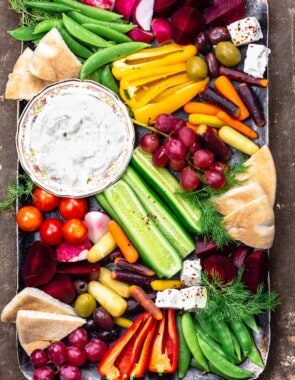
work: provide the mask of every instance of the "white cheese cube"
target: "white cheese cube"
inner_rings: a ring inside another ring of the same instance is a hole
[[[246,18],[236,21],[228,25],[227,28],[230,34],[232,42],[237,46],[248,44],[260,40],[263,36],[259,22],[255,17],[246,17]]]
[[[203,309],[206,307],[207,299],[207,291],[205,287],[203,286],[193,286],[185,288],[184,288],[180,290],[182,299],[182,306],[185,311],[190,311],[198,309]]]
[[[245,72],[250,75],[257,78],[262,78],[263,76],[268,63],[268,57],[271,52],[271,50],[265,46],[264,45],[254,44],[249,44],[247,49],[246,56],[244,63],[244,72]]]
[[[181,309],[182,307],[182,300],[181,293],[179,290],[175,289],[165,289],[165,290],[157,292],[155,303],[157,307],[162,308],[166,308]]]
[[[202,271],[200,260],[198,259],[196,260],[185,260],[183,263],[183,267],[181,272],[180,279],[183,283],[184,285],[189,286],[197,285],[200,283],[201,277],[201,269]]]

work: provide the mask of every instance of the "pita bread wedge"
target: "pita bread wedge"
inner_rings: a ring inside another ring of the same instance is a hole
[[[61,340],[73,331],[84,324],[85,320],[79,317],[36,311],[26,310],[21,310],[17,312],[16,325],[19,341],[21,345],[28,355],[37,348],[44,349],[48,347],[52,341]]]
[[[264,145],[244,163],[248,166],[248,170],[244,173],[237,175],[237,178],[243,182],[243,186],[251,182],[258,182],[264,190],[268,197],[272,207],[274,206],[276,190],[276,171],[275,166],[272,155],[267,145]]]
[[[251,202],[256,199],[266,195],[265,192],[258,182],[252,182],[244,186],[235,187],[229,190],[223,194],[215,198],[213,202],[217,211],[223,215],[227,215],[237,210],[242,207],[247,203]]]
[[[44,80],[55,82],[66,79],[77,77],[82,66],[80,62],[67,46],[56,28],[52,28],[40,41],[29,63],[29,71],[35,76]]]
[[[6,99],[19,100],[29,100],[32,98],[44,88],[52,82],[45,81],[32,75],[28,68],[31,59],[33,55],[33,51],[29,48],[26,48],[22,54],[18,58],[13,68],[13,72],[8,75],[8,81],[6,85],[5,95],[4,95]]]
[[[274,213],[267,196],[263,195],[262,197],[258,198],[251,202],[247,203],[242,207],[224,217],[224,220],[226,228],[231,237],[251,247],[263,249],[270,248],[272,245],[275,231],[274,222]]]
[[[66,315],[77,316],[75,312],[73,307],[64,303],[49,295],[43,291],[39,289],[31,287],[26,287],[13,298],[4,308],[1,314],[1,322],[15,322],[17,313],[20,310],[34,310],[53,313],[58,314],[62,314]]]

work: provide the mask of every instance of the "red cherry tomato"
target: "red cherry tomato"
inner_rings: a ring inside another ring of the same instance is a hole
[[[16,221],[17,223],[19,228],[24,231],[29,232],[37,231],[40,227],[42,223],[43,219],[42,213],[35,207],[33,206],[25,206],[21,208],[20,208],[16,216]]]
[[[58,207],[59,202],[60,198],[52,194],[41,188],[37,187],[36,187],[33,192],[32,198],[34,206],[43,212],[51,211]]]
[[[81,198],[77,199],[71,198],[62,198],[59,204],[59,212],[61,216],[65,219],[83,219],[89,208],[88,202],[86,198]]]
[[[87,237],[88,233],[88,229],[86,225],[82,220],[78,219],[69,219],[63,224],[62,229],[62,235],[65,240],[69,243],[74,244],[79,244],[83,242]]]
[[[56,245],[60,244],[63,239],[62,232],[62,223],[59,219],[53,218],[49,218],[44,221],[41,225],[40,230],[40,234],[41,238],[46,244],[55,246]]]

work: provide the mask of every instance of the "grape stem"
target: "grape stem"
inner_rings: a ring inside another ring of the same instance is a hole
[[[150,125],[139,122],[137,120],[133,119],[132,119],[134,123],[135,124],[139,126],[147,129],[163,136],[166,138],[170,138],[170,135],[167,134],[158,130],[154,127],[150,126]]]

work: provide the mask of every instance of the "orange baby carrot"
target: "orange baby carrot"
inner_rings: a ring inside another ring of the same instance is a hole
[[[163,315],[161,311],[155,304],[142,288],[136,285],[131,285],[129,289],[129,292],[132,297],[147,311],[157,320],[161,320],[163,317]]]
[[[240,113],[238,119],[240,120],[244,120],[249,117],[249,112],[246,106],[240,97],[237,91],[230,80],[225,76],[221,75],[215,80],[214,84],[219,93],[240,108]]]
[[[229,126],[240,132],[246,136],[252,139],[256,139],[258,136],[256,132],[251,128],[247,125],[243,123],[239,120],[232,117],[224,111],[219,111],[216,116],[222,121],[224,122],[224,124]]]
[[[191,129],[195,132],[196,132],[197,125],[191,123],[187,121],[186,124],[187,127]]]
[[[195,102],[189,102],[185,104],[184,107],[185,112],[190,113],[199,113],[204,114],[216,116],[215,115],[222,109],[217,106],[209,103]]]
[[[117,245],[120,249],[122,253],[125,258],[129,263],[133,263],[137,261],[139,257],[139,255],[137,251],[123,230],[117,222],[113,220],[111,220],[108,224],[108,229],[111,234]]]

